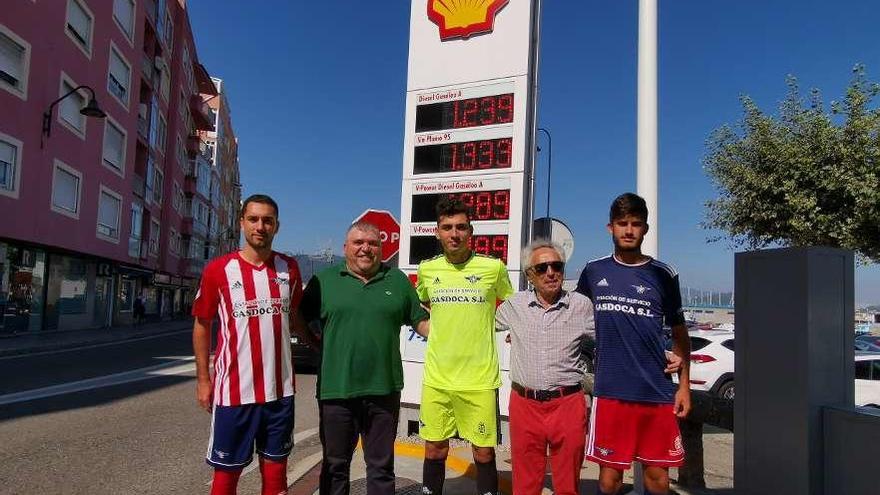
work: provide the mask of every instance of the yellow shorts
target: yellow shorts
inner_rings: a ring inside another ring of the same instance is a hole
[[[419,433],[422,438],[429,441],[442,441],[456,436],[469,441],[472,445],[480,447],[493,447],[498,444],[499,436],[498,428],[499,418],[498,396],[497,389],[469,391],[455,391],[438,389],[423,384],[420,411],[420,426]]]

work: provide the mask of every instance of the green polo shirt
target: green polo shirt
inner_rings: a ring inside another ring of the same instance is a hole
[[[318,377],[317,398],[322,399],[338,399],[372,395],[383,395],[399,391],[403,388],[403,374],[399,339],[402,325],[413,325],[429,316],[422,307],[414,288],[404,273],[398,269],[382,265],[376,275],[366,283],[351,274],[343,262],[327,268],[312,277],[306,287],[300,307],[306,321],[320,320],[322,328],[322,359]]]

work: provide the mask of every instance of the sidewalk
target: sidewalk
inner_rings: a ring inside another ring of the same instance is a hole
[[[395,455],[396,493],[400,495],[415,495],[421,493],[422,462],[424,453],[421,440],[416,437],[399,438],[395,444]],[[447,478],[444,488],[445,495],[470,495],[476,493],[475,474],[470,446],[466,442],[453,441],[447,463]],[[711,478],[711,471],[721,471],[724,475],[711,480],[707,489],[685,489],[673,483],[670,493],[681,495],[728,495],[733,493],[732,472],[732,458],[712,459],[711,455],[707,459],[707,474]],[[291,495],[310,495],[317,494],[318,473],[320,469],[320,453],[289,467],[289,473],[294,473],[289,478]],[[510,454],[509,447],[501,445],[495,450],[500,480],[499,486],[501,494],[512,495]],[[364,463],[362,450],[358,446],[351,467],[351,495],[366,495],[366,467]],[[579,493],[586,495],[595,494],[599,468],[595,463],[585,462],[582,470]],[[703,436],[707,449],[725,450],[732,445],[732,434]],[[625,471],[623,493],[632,493],[632,470]],[[552,495],[551,479],[548,474],[542,495]],[[671,473],[674,480],[677,472],[674,468]]]
[[[137,326],[130,325],[82,330],[60,331],[39,331],[0,336],[0,357],[14,356],[99,344],[123,341],[142,337],[176,332],[192,328],[192,318],[182,318],[178,319],[144,324]]]

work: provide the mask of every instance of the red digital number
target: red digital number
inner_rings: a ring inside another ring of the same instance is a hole
[[[513,121],[513,94],[499,95],[498,98],[497,109],[495,113],[496,117],[496,123],[508,123]]]
[[[477,167],[481,169],[489,169],[495,167],[495,154],[494,149],[495,141],[491,140],[478,141]]]
[[[472,242],[473,246],[472,249],[476,252],[487,256],[491,255],[490,250],[490,242],[488,236],[482,235],[472,236]]]
[[[513,94],[503,94],[505,95],[490,96],[452,101],[453,116],[453,128],[460,128],[513,122]]]
[[[494,219],[493,214],[494,212],[492,206],[493,193],[489,192],[480,192],[475,194],[474,207],[475,220],[490,220]]]
[[[492,96],[480,99],[480,116],[479,123],[482,125],[488,125],[495,124],[496,108],[497,102],[496,97]]]
[[[498,168],[507,168],[511,167],[512,147],[512,138],[505,138],[496,141],[497,145],[495,153]]]
[[[471,249],[480,254],[488,256],[492,256],[500,259],[506,263],[508,251],[508,242],[507,235],[474,235],[471,239]]]
[[[497,235],[492,237],[492,249],[493,255],[501,259],[506,263],[507,262],[508,244],[508,239],[506,235]]]
[[[493,193],[493,216],[497,219],[509,219],[510,205],[510,196],[508,190],[500,190]]]
[[[451,151],[451,160],[448,166],[451,171],[468,171],[478,169],[510,168],[512,159],[512,138],[495,139],[455,143],[444,145],[449,147]]]

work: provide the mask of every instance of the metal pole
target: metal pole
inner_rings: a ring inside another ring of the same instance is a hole
[[[638,124],[637,147],[637,193],[645,199],[649,213],[649,222],[651,226],[642,245],[642,252],[653,257],[658,257],[659,212],[657,205],[657,151],[658,147],[657,114],[657,0],[639,0],[638,77]],[[642,464],[637,461],[634,465],[633,482],[633,494],[644,494],[644,474]]]
[[[552,159],[552,137],[549,131],[545,128],[538,128],[538,131],[542,131],[547,136],[548,142],[547,190],[546,209],[546,216],[548,223],[548,236],[552,241],[552,233],[553,225],[551,220],[550,211],[551,185]]]
[[[521,245],[524,246],[530,242],[534,235],[535,191],[535,163],[537,156],[537,132],[538,76],[540,49],[540,37],[542,9],[542,0],[536,0],[532,3],[531,22],[531,44],[529,58],[529,86],[528,119],[526,128],[529,152],[527,156],[524,170],[527,190],[524,200],[522,234]],[[525,288],[524,279],[520,281],[521,288]]]
[[[658,256],[659,222],[659,214],[657,196],[657,163],[658,145],[657,112],[657,0],[639,0],[638,82],[637,188],[637,193],[646,200],[651,227],[645,238],[642,248],[644,253],[654,257]]]

